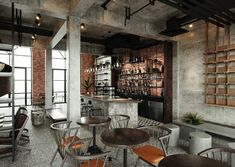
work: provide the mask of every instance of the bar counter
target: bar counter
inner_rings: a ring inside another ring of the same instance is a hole
[[[105,115],[109,115],[120,114],[129,115],[130,117],[129,126],[127,127],[137,127],[138,125],[138,103],[142,102],[141,101],[124,98],[108,96],[98,95],[83,95],[80,97],[84,98],[85,101],[91,100],[94,107],[96,108],[100,108],[104,111]]]

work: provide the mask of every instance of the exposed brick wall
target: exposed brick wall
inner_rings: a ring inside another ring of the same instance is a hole
[[[44,49],[32,48],[32,102],[33,104],[40,101],[40,94],[44,94],[45,92],[45,51]]]
[[[85,81],[89,76],[92,80],[93,84],[91,88],[90,87],[90,92],[93,93],[94,93],[94,75],[93,71],[91,74],[91,72],[87,72],[87,69],[89,69],[93,67],[94,65],[95,57],[92,55],[88,53],[82,53],[81,55],[81,92],[82,94],[86,94],[86,90],[84,86],[82,84],[84,84]]]

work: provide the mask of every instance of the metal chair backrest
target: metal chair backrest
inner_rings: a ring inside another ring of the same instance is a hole
[[[70,166],[79,167],[77,166],[95,167],[105,167],[107,163],[108,159],[109,156],[111,152],[109,151],[101,153],[90,155],[92,154],[87,153],[88,148],[91,143],[92,139],[93,138],[85,138],[87,139],[82,139],[78,141],[70,143],[66,148],[66,159]],[[77,147],[77,145],[80,145],[80,147]]]
[[[59,122],[51,124],[51,129],[52,129],[54,133],[54,137],[56,141],[58,151],[62,158],[64,158],[65,153],[65,149],[66,145],[72,142],[79,138],[78,137],[77,135],[80,128],[80,127],[69,128],[72,121],[62,121],[64,122]]]
[[[29,118],[27,114],[23,113],[19,113],[16,119],[15,120],[15,124],[14,122],[15,126],[15,132],[14,134],[15,138],[17,144],[21,136],[26,125]],[[12,135],[12,132],[11,133]]]
[[[110,129],[121,128],[126,128],[128,127],[129,119],[130,121],[130,116],[126,115],[110,115],[109,117],[111,118]]]
[[[151,145],[162,149],[166,157],[168,155],[167,148],[168,150],[169,143],[171,132],[171,130],[163,126],[156,126],[158,125],[154,126],[154,125],[152,126],[147,126],[139,128],[140,129],[144,130],[145,131],[149,134],[150,138],[151,139],[147,142]]]
[[[220,162],[225,163],[231,167],[232,166],[232,162],[233,156],[232,154],[235,154],[235,149],[223,147],[213,147],[215,148],[210,148],[203,151],[199,153],[198,154],[198,155],[213,159],[218,161],[222,161]]]

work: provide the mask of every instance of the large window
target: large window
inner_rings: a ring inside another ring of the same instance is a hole
[[[16,106],[21,105],[31,105],[31,48],[29,47],[22,47],[16,46],[15,49],[15,58],[15,104]],[[0,52],[0,61],[7,64],[11,65],[11,52],[1,51]],[[1,106],[6,106],[6,104],[1,104]],[[10,95],[5,95],[8,96]]]
[[[53,50],[52,53],[52,65],[53,83],[53,102],[56,103],[65,103],[66,101],[66,52],[61,50]]]

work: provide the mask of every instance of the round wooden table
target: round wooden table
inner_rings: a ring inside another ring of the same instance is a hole
[[[96,144],[96,127],[99,126],[109,126],[110,122],[111,122],[111,118],[103,116],[90,116],[86,117],[81,117],[77,122],[77,124],[83,126],[92,127],[93,129],[93,146],[89,148],[89,150],[88,151],[95,154],[96,153],[100,153],[101,151],[97,145]]]
[[[228,165],[219,161],[205,157],[200,156],[196,155],[188,154],[174,154],[176,155],[172,155],[168,156],[162,160],[160,162],[158,166],[159,167],[229,167]]]
[[[140,145],[149,140],[150,137],[149,136],[145,131],[139,129],[127,128],[119,128],[115,129],[106,129],[101,135],[101,141],[108,146],[112,147],[121,148],[123,149],[123,160],[124,158],[123,165],[125,167],[127,167],[127,148],[131,148]]]

